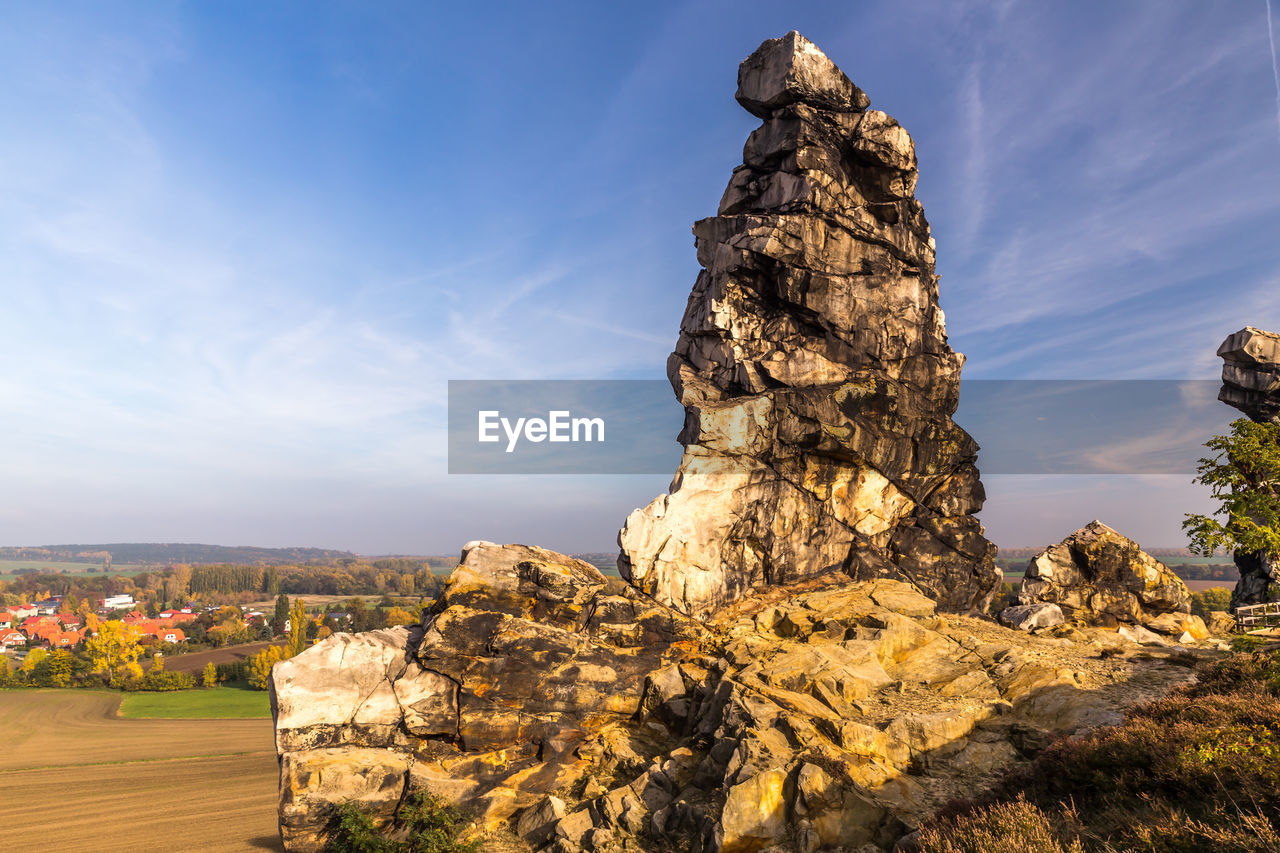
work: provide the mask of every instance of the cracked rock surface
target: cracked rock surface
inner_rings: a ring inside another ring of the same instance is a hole
[[[739,67],[737,100],[764,123],[749,138],[715,217],[694,224],[700,273],[694,285],[667,372],[687,417],[680,439],[686,450],[669,492],[630,515],[620,533],[620,572],[636,587],[688,615],[703,616],[763,585],[782,585],[834,572],[858,579],[893,577],[909,580],[951,611],[984,610],[1002,579],[976,517],[985,496],[974,464],[978,447],[953,421],[963,358],[947,344],[929,225],[914,192],[917,176],[914,143],[892,117],[870,108],[868,99],[818,48],[795,32],[765,43]]]

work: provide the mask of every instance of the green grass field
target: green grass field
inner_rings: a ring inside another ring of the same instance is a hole
[[[11,581],[15,579],[19,570],[35,570],[36,572],[58,574],[65,570],[68,574],[79,574],[91,572],[97,574],[102,574],[102,568],[100,563],[62,561],[21,560],[0,560],[0,580]],[[120,564],[111,566],[110,574],[134,575],[149,569],[139,564]]]
[[[134,693],[125,695],[119,710],[120,716],[128,718],[176,719],[261,718],[269,718],[271,714],[267,692],[224,685],[214,689],[196,689],[161,693]]]

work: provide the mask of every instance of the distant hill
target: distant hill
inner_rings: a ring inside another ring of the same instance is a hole
[[[249,546],[226,546],[188,543],[117,543],[113,544],[70,544],[27,547],[0,547],[0,560],[54,561],[100,563],[109,555],[112,563],[164,565],[177,563],[200,564],[266,564],[331,563],[344,559],[353,559],[357,556],[351,552],[314,548],[268,548]]]

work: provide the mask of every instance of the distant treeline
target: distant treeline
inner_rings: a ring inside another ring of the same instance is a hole
[[[20,575],[9,582],[0,581],[0,605],[14,604],[53,595],[73,595],[79,598],[128,594],[153,609],[181,606],[193,598],[208,603],[242,603],[283,594],[316,594],[346,596],[437,596],[441,582],[424,558],[388,558],[369,561],[345,557],[332,564],[247,565],[230,563],[209,565],[176,564],[154,571],[143,571],[131,577],[121,574],[101,575],[48,573]]]
[[[19,560],[81,562],[98,564],[105,560],[113,563],[166,565],[183,563],[190,564],[273,564],[328,563],[343,559],[354,559],[355,555],[349,552],[315,548],[270,548],[177,543],[120,543],[116,544],[74,544],[25,547],[0,547],[0,560]]]
[[[1239,576],[1237,568],[1232,562],[1223,564],[1178,564],[1170,567],[1179,577],[1185,580],[1236,580]]]
[[[1029,559],[1044,551],[1048,546],[1038,547],[999,547],[997,557],[1015,559]],[[1186,548],[1145,548],[1146,552],[1158,558],[1169,557],[1190,557],[1195,556]]]

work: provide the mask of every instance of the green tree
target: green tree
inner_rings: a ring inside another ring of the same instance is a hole
[[[290,608],[290,604],[288,596],[282,593],[277,596],[275,603],[273,617],[271,620],[271,628],[274,634],[282,634],[285,630],[285,624],[289,620]]]
[[[73,667],[73,659],[71,653],[64,650],[56,650],[48,654],[43,663],[45,668],[48,685],[55,687],[68,687],[71,683]]]
[[[1191,613],[1207,621],[1210,613],[1214,611],[1230,611],[1231,590],[1223,588],[1211,588],[1201,592],[1191,593]]]
[[[1230,434],[1213,438],[1204,445],[1217,454],[1199,461],[1195,482],[1209,486],[1217,507],[1211,515],[1188,514],[1182,525],[1189,537],[1192,552],[1209,557],[1220,547],[1235,552],[1237,565],[1243,566],[1241,558],[1258,561],[1265,569],[1280,560],[1280,424],[1257,423],[1244,418],[1232,422]]]
[[[1215,457],[1200,459],[1195,482],[1209,486],[1218,505],[1212,516],[1188,514],[1182,526],[1190,536],[1192,552],[1209,557],[1219,548],[1280,556],[1280,425],[1256,423],[1247,419],[1238,419],[1232,423],[1230,435],[1213,437],[1205,446],[1218,452]]]

